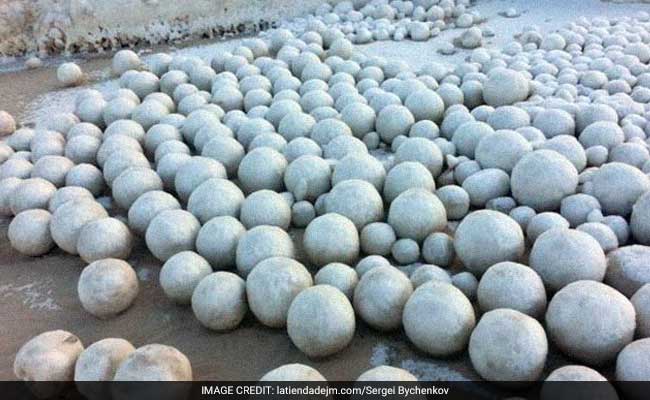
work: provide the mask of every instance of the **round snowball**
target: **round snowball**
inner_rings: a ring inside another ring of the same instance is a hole
[[[81,393],[90,398],[97,396],[101,396],[100,388],[95,386],[97,382],[104,381],[112,381],[118,366],[136,349],[133,345],[125,339],[115,338],[106,338],[93,343],[80,354],[75,365],[74,378],[77,388]]]
[[[584,280],[603,281],[607,267],[607,262],[604,252],[597,241],[590,235],[582,231],[567,229],[551,229],[539,236],[535,242],[530,253],[529,261],[531,268],[539,274],[546,286],[552,290],[559,290],[574,281]]]
[[[196,237],[200,229],[200,222],[190,213],[186,211],[177,209],[173,209],[163,211],[156,215],[151,221],[145,233],[145,239],[147,247],[156,258],[162,261],[166,261],[175,254],[184,251],[194,249]]]
[[[287,317],[291,303],[299,293],[313,284],[311,275],[301,263],[285,257],[271,257],[260,262],[249,274],[246,281],[246,291],[249,307],[257,319],[266,326],[277,328],[284,327],[287,322]]]
[[[174,255],[163,264],[159,277],[161,286],[165,294],[176,303],[181,304],[190,304],[194,290],[201,280],[208,275],[212,273],[212,269],[210,265],[204,258],[193,252],[189,251],[184,251]]]
[[[602,283],[591,281],[577,281],[566,286],[554,295],[549,304],[546,316],[546,327],[550,337],[561,351],[589,365],[601,365],[614,359],[621,349],[633,340],[636,325],[634,308],[630,301],[618,291]]]
[[[521,264],[510,262],[501,262],[490,267],[482,276],[477,291],[478,301],[481,309],[485,312],[500,308],[513,309],[535,318],[541,317],[546,309],[547,301],[545,289],[542,280],[533,269]]]
[[[511,188],[513,196],[519,204],[529,206],[538,211],[552,211],[558,209],[563,198],[575,193],[578,183],[578,172],[570,161],[555,151],[547,150],[538,150],[526,154],[520,159],[512,170],[511,179]]]
[[[54,244],[50,231],[50,223],[52,216],[48,211],[39,209],[33,209],[24,211],[16,215],[9,225],[7,235],[12,247],[21,253],[30,256],[39,256],[47,253],[53,248]]]
[[[358,232],[353,222],[347,218],[339,214],[333,213],[328,213],[313,220],[306,228],[303,239],[303,246],[307,255],[314,264],[321,266],[334,262],[340,262],[348,264],[354,263],[358,257],[360,245]]]
[[[384,213],[382,198],[373,185],[365,181],[354,179],[339,182],[328,194],[325,201],[325,209],[327,213],[336,213],[348,218],[353,222],[357,229],[361,229],[370,223],[383,219]]]
[[[268,372],[260,378],[260,382],[264,382],[266,381],[273,382],[290,381],[294,382],[299,381],[308,381],[312,382],[317,381],[326,381],[326,379],[315,369],[307,365],[294,363],[296,364],[285,364]]]
[[[443,230],[447,223],[447,217],[445,208],[441,201],[432,193],[424,189],[418,188],[414,188],[401,193],[391,204],[388,215],[388,222],[394,229],[398,238],[409,238],[419,242],[421,241],[432,232]]]
[[[133,232],[141,236],[144,236],[150,223],[157,215],[163,211],[169,210],[180,209],[181,206],[178,200],[170,194],[159,190],[153,190],[145,193],[139,196],[132,204],[128,211],[128,225]]]
[[[69,201],[63,204],[54,211],[52,217],[50,224],[50,232],[55,243],[63,250],[71,254],[77,254],[77,244],[82,228],[88,223],[99,219],[108,217],[108,213],[100,204],[93,200],[83,198]]]
[[[240,220],[247,229],[260,225],[267,225],[280,227],[281,229],[287,230],[291,221],[291,208],[285,199],[279,194],[270,190],[262,190],[252,193],[241,203]]]
[[[404,330],[410,341],[414,343],[417,348],[436,357],[447,356],[462,351],[466,348],[471,333],[475,325],[475,315],[471,304],[462,292],[449,283],[432,281],[422,285],[415,290],[408,300],[404,308],[403,317]]]
[[[310,357],[324,357],[338,352],[348,346],[354,336],[356,324],[354,311],[347,297],[333,286],[325,285],[317,285],[303,290],[293,300],[287,314],[287,330],[290,338],[296,347]]]
[[[359,279],[356,271],[348,265],[340,263],[330,263],[319,270],[314,277],[314,283],[317,285],[329,285],[335,287],[350,299],[352,298],[354,291]]]
[[[198,234],[196,241],[197,252],[207,260],[213,268],[218,270],[227,269],[234,267],[236,263],[236,251],[239,240],[246,231],[246,228],[236,219],[230,216],[222,216],[213,218],[203,225]]]
[[[115,259],[104,259],[93,262],[83,269],[78,282],[77,289],[80,301],[84,309],[95,316],[101,318],[108,318],[122,312],[131,306],[139,291],[138,278],[133,268],[126,261]]]
[[[289,235],[283,230],[277,227],[261,225],[253,228],[242,235],[239,239],[236,250],[236,263],[237,269],[240,275],[246,277],[257,264],[266,259],[273,257],[282,257],[293,258],[295,251],[293,242]]]
[[[502,261],[518,261],[524,253],[525,248],[523,232],[518,223],[506,215],[496,211],[488,210],[479,210],[471,213],[463,219],[456,231],[454,239],[454,250],[466,268],[473,272],[481,274],[491,266]]]
[[[518,311],[507,309],[497,309],[484,314],[472,333],[469,344],[469,354],[474,369],[486,380],[502,382],[509,381],[523,383],[538,380],[542,373],[548,353],[548,343],[545,331],[538,321]]]
[[[362,276],[355,290],[353,300],[355,310],[364,321],[374,328],[383,331],[393,331],[401,326],[404,306],[413,292],[413,287],[410,280],[399,270],[391,266],[380,266],[370,270]]]
[[[13,365],[14,374],[18,379],[28,382],[52,381],[67,382],[74,380],[75,364],[84,347],[79,338],[72,333],[62,330],[55,330],[42,333],[30,339],[17,352]],[[56,395],[64,388],[60,385],[33,386],[43,393],[38,393],[43,397],[51,397]]]
[[[198,284],[192,295],[191,300],[193,312],[202,325],[212,330],[223,331],[235,329],[242,321],[248,309],[246,301],[246,284],[244,280],[235,274],[230,272],[220,271],[205,276]]]
[[[115,374],[114,381],[192,381],[192,370],[190,362],[185,355],[173,347],[159,344],[150,344],[141,347],[132,352],[118,368]],[[118,390],[113,389],[113,395]],[[177,393],[174,389],[172,396]],[[127,395],[121,398],[128,398]]]
[[[130,256],[133,245],[133,237],[128,227],[121,220],[114,218],[102,218],[87,223],[81,230],[77,244],[77,251],[81,258],[88,263],[107,258],[126,259]]]

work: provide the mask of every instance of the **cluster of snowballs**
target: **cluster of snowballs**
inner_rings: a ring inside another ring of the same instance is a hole
[[[290,40],[295,34],[309,46],[316,44],[321,46],[328,41],[332,41],[338,38],[345,38],[355,44],[365,44],[373,42],[390,40],[397,41],[407,40],[424,41],[439,35],[441,31],[456,28],[467,29],[463,35],[476,35],[477,28],[479,37],[478,41],[480,45],[484,32],[474,26],[484,21],[479,13],[471,9],[471,0],[416,0],[412,1],[364,0],[338,2],[335,6],[325,2],[315,10],[314,14],[284,22],[279,24],[279,30],[273,34]],[[465,41],[461,46],[473,48],[478,46]],[[314,36],[314,31],[321,34]],[[267,32],[261,32],[262,37]]]
[[[192,381],[193,377],[192,366],[187,356],[174,347],[160,344],[149,344],[136,348],[129,341],[122,338],[104,338],[85,347],[80,339],[73,333],[63,330],[46,331],[32,338],[21,347],[16,356],[14,364],[14,372],[18,378],[31,382],[30,389],[40,398],[52,398],[60,394],[65,388],[65,383],[74,381],[77,390],[88,399],[112,398],[117,399],[131,399],[138,390],[137,386],[122,385],[106,386],[97,385],[98,382],[167,381]],[[261,377],[259,381],[327,381],[316,369],[304,364],[285,364],[270,371]],[[418,381],[415,376],[403,369],[387,366],[381,366],[370,369],[359,376],[357,381]],[[162,398],[184,398],[190,386],[164,387],[165,394]],[[40,381],[52,381],[52,384],[38,385]]]
[[[378,331],[403,330],[416,348],[436,358],[468,351],[473,366],[483,378],[496,381],[533,381],[542,377],[550,339],[561,352],[583,365],[554,375],[591,379],[602,376],[594,369],[616,360],[618,379],[648,379],[650,321],[650,159],[648,133],[650,129],[650,16],[641,14],[635,19],[579,21],[548,35],[531,27],[500,51],[478,48],[458,66],[430,63],[416,71],[404,62],[363,55],[349,40],[317,25],[298,38],[286,30],[271,31],[268,40],[249,38],[231,52],[219,52],[210,59],[159,54],[142,61],[131,51],[119,51],[112,63],[122,88],[106,97],[91,89],[78,96],[75,113],[52,116],[34,129],[20,128],[1,145],[0,213],[15,216],[8,231],[13,247],[28,255],[41,255],[56,246],[89,262],[79,281],[79,297],[86,310],[102,318],[124,311],[137,296],[137,280],[126,262],[135,236],[143,237],[150,252],[163,263],[159,284],[172,301],[189,305],[202,326],[218,331],[235,329],[249,311],[266,327],[286,328],[293,345],[312,358],[326,357],[344,349],[354,337],[357,317]],[[305,228],[300,242],[288,233],[294,228]],[[109,192],[114,207],[105,208]],[[100,283],[110,273],[111,286]]]

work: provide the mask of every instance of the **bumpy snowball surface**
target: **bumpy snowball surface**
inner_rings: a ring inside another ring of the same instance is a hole
[[[483,90],[483,97],[487,104],[494,107],[513,104],[517,102],[525,100],[529,94],[529,81],[520,72],[504,68],[496,68],[489,73],[488,80],[484,83]],[[507,92],[503,89],[507,87]]]
[[[80,301],[86,311],[100,318],[109,318],[127,309],[137,296],[139,289],[138,278],[133,268],[126,261],[115,259],[103,259],[92,263],[84,268],[80,276],[77,288]]]
[[[119,366],[135,349],[133,345],[125,339],[115,338],[106,338],[93,343],[80,354],[75,365],[74,378],[78,389],[85,395],[90,398],[100,395],[100,390],[92,382],[105,381],[112,381],[116,371]],[[90,382],[89,384],[84,384],[84,382]]]
[[[555,151],[547,150],[538,150],[526,154],[520,159],[512,170],[511,179],[511,188],[513,196],[519,204],[529,206],[538,211],[552,211],[558,209],[563,198],[575,193],[578,183],[578,172],[570,161]]]
[[[354,335],[356,326],[354,310],[347,297],[333,286],[325,285],[318,285],[305,289],[294,298],[288,311],[287,320],[287,331],[293,343],[304,353],[311,357],[324,357],[338,352],[347,347]]]
[[[418,188],[414,188],[401,193],[390,205],[387,222],[393,227],[398,238],[409,238],[419,242],[421,241],[432,232],[442,230],[446,226],[447,220],[447,215],[443,204],[435,195],[424,189]]]
[[[39,209],[34,209],[21,212],[12,220],[9,226],[7,235],[12,247],[23,254],[31,256],[39,256],[45,254],[51,250],[54,245],[50,231],[50,223],[52,216],[48,211]]]
[[[314,277],[315,284],[320,285],[329,285],[335,287],[350,299],[352,298],[354,291],[359,279],[356,271],[349,266],[341,263],[330,263],[319,270]]]
[[[419,349],[434,356],[445,356],[459,352],[465,349],[472,331],[475,325],[475,315],[471,304],[462,292],[449,283],[432,281],[422,285],[415,290],[406,303],[403,314],[403,324],[407,336]]]
[[[67,86],[74,86],[80,84],[83,79],[83,73],[80,67],[74,63],[70,62],[68,63],[64,63],[59,66],[57,70],[57,78],[62,85]]]
[[[650,270],[647,266],[647,261],[650,256],[650,247],[639,245],[632,245],[620,248],[608,254],[607,263],[607,272],[605,278],[605,282],[619,291],[628,297],[630,297],[645,284],[650,282]]]
[[[77,245],[79,236],[82,229],[87,223],[95,220],[108,217],[108,213],[100,204],[93,200],[85,199],[79,199],[66,202],[54,211],[50,224],[50,229],[54,242],[62,249],[71,254],[77,254]]]
[[[17,353],[13,366],[14,373],[18,379],[29,382],[40,381],[72,381],[74,377],[75,364],[80,354],[84,349],[83,345],[78,337],[71,333],[63,330],[55,330],[42,333],[32,338],[21,347]],[[58,385],[54,386],[42,387],[48,392],[42,393],[43,397],[55,396],[62,387]]]
[[[193,250],[195,245],[195,240],[201,226],[198,220],[189,212],[182,210],[175,209],[161,212],[151,221],[145,235],[146,245],[155,257],[162,261],[166,261],[175,254],[187,250]]]
[[[313,284],[311,275],[303,265],[297,261],[284,257],[270,257],[257,264],[246,279],[246,290],[249,307],[258,320],[266,326],[278,328],[286,325],[288,312],[291,304],[296,295]]]
[[[518,223],[506,215],[496,211],[488,210],[479,210],[471,213],[463,219],[456,231],[454,239],[454,250],[466,268],[473,272],[481,274],[491,266],[502,261],[518,261],[524,253],[525,248],[524,237],[522,230]]]
[[[237,269],[240,275],[245,277],[259,263],[267,258],[276,257],[282,257],[293,258],[295,250],[293,242],[288,233],[278,227],[262,225],[251,229],[243,234],[239,239],[236,250],[236,261]]]
[[[333,213],[328,213],[313,220],[307,227],[304,234],[303,243],[305,251],[312,262],[317,265],[322,266],[334,262],[341,262],[347,264],[353,264],[358,257],[360,245],[358,232],[354,224],[347,218],[339,214]]]
[[[619,351],[626,345],[633,340],[636,323],[634,307],[630,301],[618,291],[602,283],[591,281],[578,281],[568,285],[554,295],[549,304],[546,316],[546,326],[550,337],[563,352],[589,365],[601,365],[615,358]]]
[[[246,284],[244,280],[232,272],[219,271],[206,276],[199,283],[193,293],[191,301],[193,312],[202,325],[210,329],[220,331],[230,330],[236,328],[242,321],[248,309],[246,301]]]
[[[195,288],[204,277],[212,273],[212,269],[209,263],[201,256],[191,251],[184,251],[174,255],[163,264],[159,277],[161,287],[166,295],[178,304],[189,304]]]
[[[497,309],[484,314],[472,333],[469,344],[469,355],[475,370],[486,380],[499,381],[517,381],[522,382],[538,380],[544,368],[548,351],[548,343],[545,331],[541,324],[534,319],[518,311],[507,309]]]
[[[133,245],[133,237],[128,227],[121,220],[114,218],[102,218],[87,223],[81,230],[77,244],[77,251],[82,259],[89,263],[102,259],[109,258],[126,259],[130,256]]]
[[[362,276],[355,290],[353,301],[355,310],[364,321],[374,328],[383,331],[389,331],[397,329],[401,325],[404,306],[413,292],[412,282],[399,270],[391,266],[380,266],[372,269]]]
[[[173,347],[159,344],[150,344],[141,347],[132,352],[119,367],[116,372],[114,380],[117,381],[192,381],[192,370],[190,362],[185,355]]]
[[[544,285],[541,278],[530,268],[521,264],[510,262],[501,262],[490,267],[481,278],[477,291],[478,301],[482,310],[486,312],[500,308],[507,308],[516,310],[535,318],[541,317],[546,309],[547,301]]]
[[[590,235],[582,231],[558,228],[548,230],[538,237],[534,244],[530,254],[530,267],[539,274],[547,287],[553,290],[558,290],[572,282],[582,280],[602,281],[605,275],[607,264],[604,252],[597,241]]]
[[[604,165],[595,172],[591,180],[593,189],[591,194],[598,199],[605,214],[614,214],[626,217],[632,212],[634,204],[643,193],[650,191],[650,178],[638,169],[629,165],[617,162],[613,162]]]

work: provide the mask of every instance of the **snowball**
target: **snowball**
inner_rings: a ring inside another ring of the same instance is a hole
[[[192,370],[190,362],[185,355],[173,347],[160,344],[150,344],[141,347],[132,352],[118,368],[115,374],[114,381],[192,381]],[[118,385],[112,390],[114,397],[119,391],[119,387],[128,388],[129,386]],[[164,392],[174,397],[179,393],[175,390],[171,392]],[[185,387],[180,387],[179,390],[185,390]],[[123,398],[129,398],[125,394]]]
[[[360,230],[367,225],[371,223],[380,221],[384,215],[383,200],[373,185],[365,181],[355,179],[351,179],[339,183],[330,191],[325,201],[325,209],[327,213],[336,213],[346,217],[353,222],[356,228]]]
[[[414,343],[417,348],[433,356],[447,356],[464,350],[467,345],[471,333],[475,325],[475,315],[471,304],[462,292],[448,283],[433,281],[422,285],[415,290],[404,307],[403,316],[403,323],[405,332],[410,341]]]
[[[563,198],[575,193],[578,182],[578,173],[574,166],[565,157],[554,151],[548,150],[537,150],[528,153],[521,158],[512,170],[511,179],[511,188],[513,196],[519,204],[529,206],[538,211],[548,211],[558,209]]]
[[[535,243],[538,237],[549,230],[556,229],[568,229],[570,226],[569,222],[560,215],[554,212],[545,212],[534,215],[527,224],[526,233],[527,238],[530,243]]]
[[[607,261],[607,272],[605,278],[605,282],[628,297],[630,297],[645,284],[650,282],[650,274],[645,266],[647,264],[646,260],[650,254],[650,247],[639,245],[633,245],[622,247],[608,254]]]
[[[96,398],[101,397],[101,390],[104,385],[97,385],[98,382],[108,382],[113,380],[116,371],[118,367],[135,349],[131,343],[124,339],[114,338],[108,338],[97,341],[81,352],[75,364],[74,379],[76,387],[82,394],[89,398]]]
[[[235,329],[240,324],[248,310],[246,299],[246,284],[244,280],[235,274],[230,272],[220,271],[208,275],[201,279],[194,291],[191,298],[192,309],[195,315],[202,325],[212,330],[223,331]]]
[[[285,364],[268,372],[260,378],[260,382],[264,382],[268,381],[271,382],[290,381],[294,382],[299,381],[308,381],[312,382],[317,381],[326,381],[326,379],[315,369],[306,365],[294,363],[295,364]]]
[[[206,276],[212,273],[212,269],[210,265],[204,258],[193,252],[189,251],[184,251],[174,255],[164,263],[160,272],[160,284],[165,294],[171,299],[179,304],[190,304],[194,290],[201,280]]]
[[[400,194],[411,188],[421,188],[430,191],[435,191],[435,183],[431,174],[427,168],[419,162],[411,161],[404,161],[396,165],[387,172],[383,190],[383,195],[386,202],[390,203]]]
[[[420,163],[426,167],[434,178],[438,177],[442,171],[443,163],[443,155],[439,147],[433,142],[424,138],[408,138],[398,147],[395,153],[395,160],[396,164],[408,161],[415,161]]]
[[[246,281],[246,293],[250,309],[258,320],[264,325],[277,328],[284,327],[287,323],[287,316],[292,302],[299,293],[312,285],[312,277],[302,264],[294,260],[283,257],[270,257],[257,264],[250,273]]]
[[[404,106],[393,104],[385,107],[380,111],[378,113],[376,121],[376,131],[384,142],[391,143],[395,137],[407,134],[411,126],[415,121],[413,114]]]
[[[454,185],[446,185],[435,191],[436,195],[443,204],[447,213],[447,218],[450,220],[459,220],[465,217],[469,210],[470,206],[470,197],[466,190],[461,187]]]
[[[488,80],[484,83],[483,96],[487,104],[494,107],[513,104],[517,102],[525,100],[529,94],[529,82],[524,75],[517,71],[504,68],[496,68],[491,70],[488,76]],[[510,89],[507,92],[502,89],[506,87]]]
[[[137,199],[138,197],[147,192],[161,190],[163,189],[163,184],[158,174],[154,171],[148,168],[135,167],[126,169],[115,178],[112,184],[112,191],[115,202],[124,209],[128,210]]]
[[[131,266],[125,261],[110,258],[93,262],[83,269],[80,276],[77,288],[80,301],[84,309],[98,318],[109,318],[129,308],[138,293],[139,287],[137,275]]]
[[[481,310],[485,312],[500,308],[509,308],[523,313],[535,318],[541,317],[546,309],[547,302],[545,289],[542,280],[533,269],[521,264],[510,262],[501,262],[490,267],[482,276],[477,291],[477,295]]]
[[[349,219],[339,214],[329,213],[312,220],[304,232],[303,245],[304,249],[308,256],[314,264],[321,266],[334,262],[353,263],[357,258],[359,254],[359,238],[357,229]]]
[[[591,181],[593,186],[592,195],[597,198],[601,205],[604,213],[624,216],[628,216],[632,212],[633,206],[639,197],[644,193],[650,190],[650,178],[639,170],[629,165],[616,162],[605,164],[595,172]]]
[[[39,256],[48,253],[54,245],[50,231],[50,227],[51,215],[48,211],[39,209],[25,210],[15,216],[9,225],[7,235],[12,247],[21,253],[30,256]]]
[[[292,258],[295,252],[293,242],[287,233],[278,227],[261,225],[263,226],[257,226],[244,233],[239,239],[236,250],[236,264],[238,272],[242,276],[248,275],[255,266],[262,261],[274,257],[283,257]]]
[[[166,261],[175,254],[185,250],[194,250],[195,240],[200,228],[200,222],[189,212],[178,209],[171,209],[160,212],[152,219],[145,233],[145,240],[148,248],[155,257],[162,261]]]
[[[507,130],[500,130],[483,137],[478,143],[475,149],[475,155],[476,159],[483,168],[498,168],[510,173],[518,162],[523,156],[532,151],[532,146],[528,141],[515,131]]]
[[[53,213],[50,225],[50,229],[54,242],[63,250],[71,254],[77,254],[77,244],[82,228],[88,223],[99,219],[108,217],[107,211],[98,203],[90,199],[81,198],[69,201],[58,207]]]
[[[465,267],[473,272],[481,274],[494,264],[505,261],[518,261],[524,253],[524,235],[518,223],[506,215],[492,210],[481,210],[472,212],[462,220],[455,233],[454,242],[454,248],[457,255]]]
[[[275,150],[267,147],[255,148],[242,159],[238,169],[238,177],[243,190],[248,193],[264,189],[279,191],[283,188],[283,176],[287,167],[287,162],[283,155]]]
[[[314,277],[314,283],[317,285],[329,285],[334,287],[343,293],[348,299],[352,299],[355,288],[359,280],[357,272],[352,268],[345,264],[339,263],[330,263],[319,270]]]
[[[382,222],[377,222],[366,225],[361,231],[360,240],[361,248],[366,254],[385,255],[389,254],[394,243],[397,240],[395,232],[390,225]]]
[[[174,179],[175,189],[182,201],[189,201],[191,195],[204,182],[212,178],[227,179],[227,174],[226,170],[222,164],[215,160],[210,158],[199,156],[195,156],[179,167]]]
[[[49,201],[57,190],[53,184],[41,178],[30,178],[22,181],[15,189],[11,197],[10,204],[10,208],[13,214],[16,215],[23,211],[31,209],[44,209],[48,208]]]
[[[541,324],[534,319],[516,310],[504,309],[497,309],[484,314],[472,333],[469,343],[469,354],[473,367],[484,379],[503,382],[508,381],[528,382],[538,380],[542,373],[548,353],[548,343],[545,332]],[[525,353],[518,350],[525,347]]]
[[[374,328],[383,331],[391,331],[399,328],[402,322],[402,317],[404,306],[413,292],[413,287],[410,281],[402,272],[391,266],[378,266],[363,274],[355,290],[354,297],[354,309],[363,320]]]
[[[75,369],[75,364],[80,354],[84,349],[83,345],[78,337],[71,333],[63,330],[55,330],[42,333],[32,338],[20,347],[13,364],[14,375],[20,380],[31,382],[51,381],[68,382],[73,380]],[[31,388],[37,390],[38,397],[46,398],[56,396],[64,389],[64,385],[32,385]]]
[[[598,282],[590,281],[577,281],[566,286],[554,295],[549,304],[546,316],[546,327],[550,337],[562,352],[589,365],[601,365],[612,360],[623,347],[633,340],[635,325],[635,314],[634,307],[627,298],[617,291],[608,286]]]
[[[76,64],[72,62],[68,62],[60,65],[57,69],[56,75],[59,82],[64,86],[75,86],[81,84],[83,79],[84,79],[84,75],[80,67]]]
[[[159,190],[153,190],[145,193],[139,196],[132,204],[128,211],[128,223],[129,227],[135,233],[141,236],[144,236],[151,221],[160,213],[167,210],[181,209],[180,204],[176,198],[170,194]]]
[[[381,162],[374,157],[367,154],[352,153],[337,162],[335,166],[331,177],[332,185],[336,186],[340,182],[347,180],[354,179],[364,180],[374,185],[378,192],[382,190],[386,175],[386,171]]]
[[[292,301],[287,314],[287,330],[290,338],[295,346],[310,357],[322,357],[337,353],[346,347],[351,342],[355,332],[355,315],[351,303],[344,294],[332,286],[326,285],[317,285],[303,290]]]

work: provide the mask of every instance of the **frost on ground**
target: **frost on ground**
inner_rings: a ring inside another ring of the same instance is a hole
[[[35,282],[22,285],[8,284],[0,285],[0,297],[6,299],[15,297],[19,297],[23,305],[33,310],[44,311],[58,311],[62,310],[61,305],[57,304],[53,297],[53,291],[50,287],[49,289],[50,283],[46,282]]]

